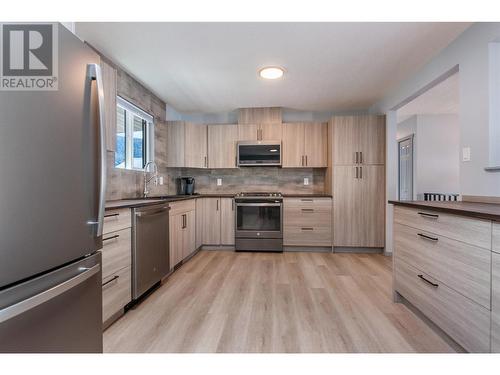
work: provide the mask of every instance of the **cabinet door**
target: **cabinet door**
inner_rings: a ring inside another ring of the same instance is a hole
[[[184,226],[182,235],[183,237],[183,247],[182,258],[184,259],[191,255],[196,249],[196,220],[195,211],[190,211],[183,214],[184,216]]]
[[[209,168],[236,168],[236,143],[238,139],[238,125],[208,125],[208,164]]]
[[[185,167],[190,168],[208,168],[207,145],[207,125],[190,123],[186,122],[185,125]]]
[[[185,161],[185,150],[184,146],[185,140],[185,130],[183,122],[175,122],[171,121],[166,123],[166,132],[167,144],[166,148],[167,156],[167,167],[184,167]]]
[[[204,217],[203,222],[203,245],[220,245],[220,236],[221,232],[220,227],[221,222],[220,207],[220,198],[203,198],[203,213]]]
[[[359,178],[356,178],[356,168],[360,168],[353,166],[335,166],[333,169],[333,194],[334,198],[333,209],[333,222],[334,232],[333,236],[334,246],[341,247],[356,247],[361,246],[360,238],[363,234],[363,222],[361,217],[360,202],[361,183]]]
[[[177,214],[169,216],[169,242],[170,250],[169,248],[170,256],[170,268],[172,269],[182,260],[183,248],[183,235],[182,214]]]
[[[282,157],[282,167],[302,167],[305,165],[304,138],[304,123],[288,123],[283,125]]]
[[[258,133],[260,133],[260,129],[258,124],[238,124],[238,140],[240,141],[253,140],[258,140]]]
[[[116,70],[110,65],[102,60],[101,61],[101,66],[103,86],[104,90],[105,116],[106,140],[106,147],[108,151],[116,151],[116,102],[117,88],[116,84],[117,74]]]
[[[385,142],[386,138],[385,127],[385,116],[381,116],[361,116],[359,131],[360,136],[359,139],[360,144],[359,149],[360,153],[360,164],[385,164]]]
[[[328,167],[327,156],[327,139],[328,135],[327,133],[328,129],[326,123],[306,123],[304,126],[304,145],[305,165],[308,167]]]
[[[235,245],[235,207],[233,198],[220,198],[221,214],[221,237],[220,241],[221,245]]]
[[[195,235],[196,249],[200,248],[203,244],[203,225],[204,221],[203,206],[203,200],[206,198],[198,198],[195,203],[196,205],[195,216],[196,214],[196,226]]]
[[[259,140],[272,141],[281,141],[282,139],[282,124],[280,123],[266,123],[264,124],[260,124],[260,129]]]
[[[331,125],[333,128],[332,146],[333,152],[333,165],[353,165],[356,161],[356,152],[360,151],[359,142],[359,128],[360,116],[334,116],[331,121]]]
[[[361,188],[358,199],[361,203],[361,220],[362,218],[361,231],[358,233],[360,242],[359,246],[364,247],[383,247],[385,242],[385,167],[377,165],[364,165],[359,167],[359,180]]]

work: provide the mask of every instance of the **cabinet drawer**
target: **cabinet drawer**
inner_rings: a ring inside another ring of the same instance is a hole
[[[131,210],[127,208],[122,209],[114,210],[106,210],[104,216],[103,234],[105,234],[116,231],[131,227]]]
[[[490,346],[490,311],[458,293],[426,274],[396,258],[395,263],[395,289],[469,352],[489,352]],[[434,282],[437,286],[429,284]]]
[[[500,353],[500,254],[492,253],[492,297],[491,326],[491,351],[495,353]]]
[[[103,235],[102,262],[103,266],[102,273],[103,278],[115,273],[121,269],[126,267],[131,266],[131,229],[129,228]]]
[[[331,227],[318,227],[296,226],[284,226],[284,246],[332,246],[332,234]]]
[[[493,222],[492,237],[492,250],[497,253],[500,253],[500,223],[496,222]]]
[[[103,279],[102,294],[103,292],[103,322],[105,322],[116,313],[118,312],[131,301],[131,267],[127,267]]]
[[[440,235],[491,250],[491,222],[489,221],[448,214],[436,211],[420,209],[416,209],[396,206],[394,212],[394,218],[395,222]]]
[[[470,245],[438,235],[432,234],[410,227],[396,223],[394,227],[394,244],[396,257],[436,278],[451,288],[489,309],[490,305],[490,281],[491,251]]]
[[[301,208],[330,209],[331,211],[332,203],[332,198],[284,198],[284,208]]]
[[[196,206],[196,200],[194,199],[191,199],[187,200],[169,203],[170,211],[170,215],[175,215],[181,213],[183,213],[195,210]]]
[[[332,213],[331,208],[327,207],[307,207],[309,208],[301,207],[303,208],[295,207],[285,207],[284,212],[284,226],[303,227],[318,227],[331,228],[332,217]]]

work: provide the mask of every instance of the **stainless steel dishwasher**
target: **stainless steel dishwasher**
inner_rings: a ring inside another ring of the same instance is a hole
[[[169,273],[169,207],[167,203],[161,204],[137,208],[133,209],[133,226],[132,249],[132,298],[136,300]]]

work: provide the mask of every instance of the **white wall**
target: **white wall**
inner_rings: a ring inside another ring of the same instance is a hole
[[[464,195],[500,196],[500,172],[487,172],[483,169],[489,166],[489,128],[490,124],[489,111],[489,43],[500,40],[500,23],[478,23],[473,25],[463,33],[453,42],[436,56],[418,72],[404,82],[394,91],[370,108],[371,113],[387,113],[402,102],[446,72],[452,70],[454,66],[458,65],[460,74],[460,108],[459,112],[460,134],[460,149],[467,146],[471,148],[471,162],[460,162],[460,168],[459,192]],[[396,127],[396,122],[387,120],[388,129]],[[396,178],[388,175],[387,184],[395,183]],[[395,140],[388,139],[388,147],[395,147]],[[398,163],[393,159],[388,158],[387,163]]]
[[[459,121],[458,115],[417,115],[417,129],[415,139],[416,153],[415,179],[416,193],[419,199],[422,198],[422,194],[427,192],[457,193],[460,191],[459,152],[460,136]]]
[[[408,136],[412,134],[416,134],[417,130],[417,115],[414,115],[399,123],[398,122],[397,129],[397,140],[399,140]]]

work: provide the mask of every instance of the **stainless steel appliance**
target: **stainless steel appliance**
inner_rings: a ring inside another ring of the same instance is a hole
[[[177,193],[180,195],[192,195],[194,194],[195,186],[195,178],[193,177],[182,177],[177,179]]]
[[[282,218],[283,217],[282,204],[283,199],[281,193],[269,193],[254,192],[250,193],[239,193],[235,198],[236,211],[235,246],[236,251],[262,251],[283,252],[283,241]]]
[[[133,209],[133,216],[132,263],[132,296],[135,301],[168,274],[170,268],[169,263],[169,209],[168,204],[160,204]]]
[[[60,24],[54,28],[58,37],[58,91],[0,91],[0,243],[0,352],[102,352],[102,314],[101,257],[97,250],[101,248],[106,176],[106,147],[105,143],[102,82],[98,55]]]
[[[281,141],[241,141],[237,143],[237,160],[238,166],[281,166]]]

